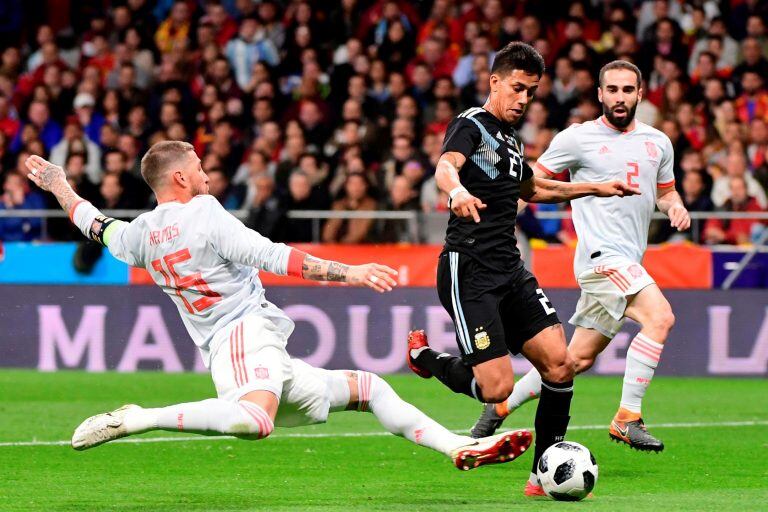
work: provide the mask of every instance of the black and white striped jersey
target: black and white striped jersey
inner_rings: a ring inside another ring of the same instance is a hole
[[[476,224],[472,218],[459,218],[451,212],[445,240],[445,251],[456,251],[469,255],[485,266],[495,271],[507,272],[519,269],[522,265],[515,235],[515,226],[521,182],[533,178],[532,170],[524,160],[524,148],[515,129],[483,108],[469,108],[456,117],[448,127],[441,152],[459,152],[467,158],[459,173],[461,184],[474,196],[483,201],[488,207],[479,212],[481,220]]]

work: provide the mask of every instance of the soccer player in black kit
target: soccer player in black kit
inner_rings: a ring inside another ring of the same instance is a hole
[[[497,53],[491,71],[489,97],[483,107],[471,108],[458,115],[449,125],[436,171],[437,185],[449,195],[451,212],[444,248],[439,258],[437,284],[440,301],[454,321],[461,358],[430,350],[423,330],[409,333],[407,358],[410,369],[424,378],[435,376],[454,392],[465,394],[482,402],[497,403],[506,400],[513,388],[514,376],[509,354],[522,353],[542,375],[542,388],[535,421],[536,441],[532,474],[525,488],[525,495],[543,495],[535,470],[539,458],[546,448],[563,439],[567,429],[573,388],[574,364],[567,351],[564,332],[555,310],[531,273],[524,268],[514,233],[518,198],[530,202],[555,203],[590,195],[609,197],[637,193],[621,181],[601,183],[566,183],[534,177],[531,169],[524,159],[523,146],[513,126],[520,120],[533,97],[544,69],[544,60],[533,47],[514,41]]]

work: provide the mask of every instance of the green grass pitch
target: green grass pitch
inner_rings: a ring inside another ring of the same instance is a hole
[[[0,466],[0,510],[139,510],[143,511],[286,510],[478,510],[557,509],[657,511],[662,510],[766,510],[768,497],[768,382],[762,380],[656,378],[646,398],[646,418],[668,447],[662,454],[639,453],[608,441],[607,427],[620,395],[621,378],[581,377],[576,382],[569,439],[586,444],[596,456],[601,474],[593,498],[576,504],[524,499],[521,491],[532,461],[529,453],[512,463],[464,472],[456,471],[446,457],[393,436],[375,435],[383,431],[372,415],[348,412],[333,415],[328,424],[296,429],[279,429],[265,441],[204,438],[194,441],[110,444],[82,453],[63,445],[11,444],[15,442],[68,440],[74,427],[85,417],[132,401],[149,407],[212,397],[214,389],[208,375],[144,373],[133,374],[39,373],[28,371],[1,371],[0,380]],[[403,397],[452,429],[468,429],[480,408],[467,397],[453,395],[433,379],[426,381],[409,375],[386,377]],[[507,421],[506,427],[530,427],[535,407],[530,404]],[[142,437],[175,437],[172,433],[154,432]]]

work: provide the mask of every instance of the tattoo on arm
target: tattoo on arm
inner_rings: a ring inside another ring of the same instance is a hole
[[[302,276],[306,279],[311,280],[326,281],[345,282],[349,266],[337,262],[324,260],[307,255],[302,265]]]
[[[327,276],[327,281],[337,281],[342,282],[346,280],[347,270],[348,272],[349,267],[340,263],[336,262],[330,262],[328,269]]]
[[[55,165],[51,164],[39,171],[38,176],[42,183],[44,189],[49,190],[57,199],[62,208],[68,213],[73,205],[82,199],[74,191],[66,180],[66,176],[62,168]]]

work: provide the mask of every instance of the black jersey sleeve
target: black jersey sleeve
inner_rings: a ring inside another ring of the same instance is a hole
[[[527,162],[524,161],[523,164],[522,176],[520,181],[523,182],[528,180],[532,178],[533,176],[533,171],[532,169]]]
[[[448,125],[442,148],[442,153],[451,152],[459,152],[468,158],[472,155],[479,144],[481,139],[480,131],[473,121],[467,118],[457,117]]]

